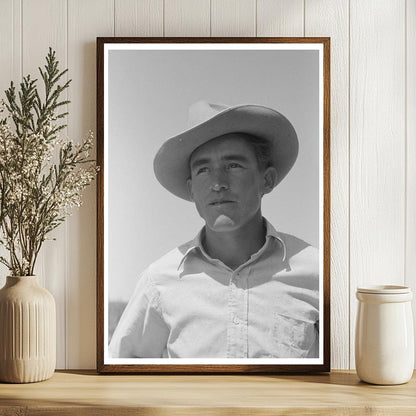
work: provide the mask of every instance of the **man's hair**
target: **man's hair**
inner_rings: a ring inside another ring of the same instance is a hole
[[[264,170],[271,166],[272,166],[271,158],[272,150],[272,146],[271,142],[265,139],[249,134],[245,133],[240,133],[243,137],[252,147],[254,151],[258,164],[260,170]]]

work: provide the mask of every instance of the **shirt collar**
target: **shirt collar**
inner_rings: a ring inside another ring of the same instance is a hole
[[[194,251],[199,249],[201,252],[205,252],[202,246],[202,238],[204,231],[205,227],[203,227],[198,233],[193,240],[190,241],[189,244],[188,248],[183,255],[183,256],[178,266],[177,270],[181,269],[183,263],[189,254]]]
[[[202,241],[204,233],[205,227],[203,227],[198,233],[193,240],[189,241],[189,246],[182,258],[178,266],[178,270],[180,269],[187,256],[192,252],[197,251],[195,250],[200,250],[202,254],[208,257],[202,245]],[[264,222],[266,226],[266,241],[265,246],[271,238],[273,238],[279,241],[282,247],[283,251],[282,261],[286,261],[286,246],[283,240],[279,235],[279,234],[270,222],[265,218],[263,218]]]
[[[282,261],[284,262],[286,259],[286,252],[287,254],[286,246],[283,240],[280,236],[279,234],[270,222],[265,218],[263,218],[266,226],[266,239],[269,238],[273,238],[279,241],[282,247],[283,251]]]

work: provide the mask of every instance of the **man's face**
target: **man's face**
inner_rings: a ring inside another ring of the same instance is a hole
[[[192,198],[200,215],[205,221],[207,227],[214,231],[233,231],[246,224],[261,212],[261,197],[272,190],[276,179],[276,172],[274,168],[260,169],[253,149],[250,143],[237,133],[233,133],[213,139],[196,149],[191,156],[190,163],[191,176],[187,183]]]

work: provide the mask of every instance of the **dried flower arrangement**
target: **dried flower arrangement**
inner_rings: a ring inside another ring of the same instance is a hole
[[[61,224],[70,213],[72,207],[81,205],[81,194],[85,187],[89,185],[96,176],[97,168],[94,160],[90,159],[89,152],[93,145],[93,136],[91,132],[79,145],[60,138],[59,133],[67,125],[58,123],[69,113],[60,111],[70,101],[66,100],[59,101],[61,95],[69,86],[70,80],[61,85],[57,84],[67,70],[60,72],[54,51],[50,47],[44,70],[39,69],[44,85],[44,98],[40,97],[35,80],[28,75],[23,79],[16,97],[16,89],[12,81],[6,92],[7,102],[2,101],[0,107],[0,246],[4,246],[10,254],[10,259],[0,256],[0,262],[7,266],[12,276],[31,276],[40,250],[49,233]]]

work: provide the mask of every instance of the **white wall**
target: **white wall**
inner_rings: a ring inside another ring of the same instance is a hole
[[[11,79],[18,81],[23,74],[36,73],[50,45],[55,49],[63,67],[69,67],[69,76],[73,81],[68,93],[70,114],[65,134],[78,141],[90,129],[95,130],[95,37],[103,36],[331,36],[331,194],[331,269],[331,320],[332,368],[354,368],[354,331],[356,311],[355,289],[359,285],[389,282],[409,285],[416,289],[416,0],[81,0],[0,0],[0,91],[4,91]],[[37,272],[43,283],[56,297],[58,318],[58,368],[94,368],[96,352],[95,337],[96,238],[95,185],[86,192],[83,206],[55,234],[57,241],[46,243],[40,259]],[[2,269],[3,281],[6,271]]]

